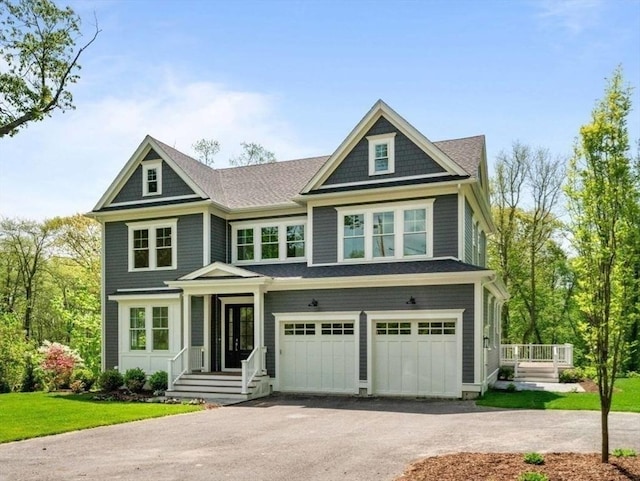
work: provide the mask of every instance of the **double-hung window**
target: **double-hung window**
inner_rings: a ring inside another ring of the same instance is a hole
[[[177,247],[176,243],[177,231],[177,218],[160,221],[128,223],[129,235],[129,271],[167,269],[175,269],[177,262]]]
[[[144,307],[130,307],[129,326],[130,350],[146,350],[146,311]]]
[[[390,174],[395,173],[395,133],[384,134],[369,136],[367,137],[369,148],[369,176],[375,175]]]
[[[132,351],[165,351],[169,350],[169,306],[157,306],[145,305],[147,306],[133,307],[129,307],[129,350]]]
[[[142,163],[142,181],[143,189],[142,196],[149,196],[160,195],[162,192],[162,160],[155,160],[153,161],[147,161]]]
[[[254,262],[272,262],[299,261],[305,259],[306,229],[306,222],[304,218],[297,218],[278,221],[274,221],[255,224],[244,222],[236,223],[232,228],[233,250],[233,262],[245,263]]]
[[[432,220],[433,198],[422,201],[366,206],[338,208],[338,261],[361,260],[372,260],[426,258],[433,256],[432,239],[433,235]]]

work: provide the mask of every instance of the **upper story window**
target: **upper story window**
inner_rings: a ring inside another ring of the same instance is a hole
[[[168,219],[168,220],[145,222],[128,223],[129,239],[129,271],[154,270],[175,269],[177,265],[177,219]]]
[[[304,260],[305,256],[306,239],[305,234],[307,221],[303,218],[290,219],[258,223],[241,222],[234,224],[232,230],[233,252],[233,261],[238,263],[296,261]]]
[[[395,133],[390,133],[371,136],[367,137],[369,145],[369,176],[395,173]]]
[[[388,204],[342,208],[338,208],[338,261],[361,260],[375,260],[421,258],[432,257],[433,247],[432,208],[434,199],[417,202]]]
[[[155,161],[146,161],[142,164],[143,166],[142,172],[143,176],[143,196],[147,196],[160,195],[162,192],[162,160],[157,160]]]

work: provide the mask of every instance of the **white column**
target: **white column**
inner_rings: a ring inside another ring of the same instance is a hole
[[[187,349],[186,356],[182,358],[186,360],[187,365],[186,368],[187,372],[191,373],[190,360],[191,336],[191,302],[192,296],[187,294],[183,295],[183,348],[186,347]]]

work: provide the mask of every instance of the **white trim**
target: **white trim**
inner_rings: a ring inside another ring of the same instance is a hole
[[[231,237],[232,247],[232,263],[240,265],[244,264],[269,263],[302,262],[306,261],[307,247],[307,218],[298,216],[293,217],[273,219],[262,222],[254,220],[248,221],[237,221],[229,222],[232,227],[232,233]],[[304,231],[305,256],[295,257],[287,257],[287,244],[286,231],[289,226],[303,225]],[[261,228],[275,227],[278,228],[278,258],[268,259],[262,259]],[[237,243],[238,230],[249,230],[253,228],[253,240],[254,258],[246,260],[238,260]]]
[[[178,196],[157,198],[136,200],[132,201],[126,201],[114,203],[110,203],[108,207],[115,207],[131,205],[146,204],[150,203],[170,201],[191,199],[194,198],[201,198],[197,195],[193,194],[185,195]],[[149,194],[149,196],[154,196],[157,194]]]
[[[221,349],[221,371],[226,372],[237,372],[241,370],[241,368],[226,368],[226,349],[227,345],[226,332],[226,311],[227,305],[252,304],[254,307],[254,348],[259,341],[255,334],[256,315],[255,308],[255,300],[253,296],[239,296],[237,297],[228,297],[220,298],[221,306],[221,343],[220,347]]]
[[[376,261],[387,261],[401,259],[409,260],[429,259],[433,257],[433,206],[435,199],[431,198],[418,201],[409,201],[393,203],[376,204],[341,207],[337,207],[338,219],[337,253],[338,263],[358,263]],[[404,212],[408,210],[414,210],[423,208],[426,212],[425,224],[426,230],[426,255],[404,256]],[[394,256],[378,257],[373,257],[373,213],[393,210],[394,216]],[[364,258],[344,259],[344,217],[350,215],[359,215],[364,214]]]
[[[108,295],[108,300],[112,301],[123,302],[138,302],[144,300],[169,299],[181,299],[181,293],[142,293],[137,295],[121,294]]]
[[[277,390],[281,390],[281,365],[280,358],[281,352],[280,335],[282,323],[295,321],[310,322],[337,321],[340,320],[353,321],[354,325],[355,363],[355,367],[354,394],[358,394],[359,390],[360,352],[360,311],[330,311],[328,312],[300,312],[272,313],[275,319],[275,343],[276,365],[276,384]]]
[[[202,213],[203,207],[213,209],[211,201],[207,200],[179,204],[159,205],[144,207],[136,207],[129,209],[122,209],[98,212],[90,212],[83,214],[89,217],[104,222],[130,221],[133,219],[156,219],[159,217],[176,216],[181,215],[198,214]]]
[[[106,235],[106,227],[105,223],[101,223],[101,284],[100,294],[101,300],[101,370],[103,371],[107,370],[106,361],[106,299],[107,301],[106,292],[106,241],[105,243]]]
[[[165,270],[175,270],[177,266],[178,237],[177,226],[178,218],[171,218],[151,221],[131,222],[125,224],[128,228],[128,272],[156,271]],[[157,252],[156,239],[157,229],[164,228],[171,228],[171,249],[172,261],[170,266],[157,267]],[[134,268],[134,253],[133,246],[135,230],[148,230],[149,266],[144,268]]]
[[[366,138],[368,142],[368,154],[369,176],[389,174],[395,173],[395,140],[396,132],[368,136]],[[375,149],[377,145],[387,145],[387,169],[385,170],[377,171],[375,166],[376,154]]]
[[[203,266],[208,266],[211,262],[211,214],[206,210],[203,214]]]
[[[476,282],[474,285],[474,343],[474,383],[482,384],[484,382],[483,378],[484,364],[483,356],[484,352],[483,343],[483,314],[482,310],[483,306],[483,299],[482,286],[481,282]]]
[[[145,197],[154,196],[158,196],[162,195],[162,160],[158,159],[159,160],[151,160],[142,162],[142,196]],[[151,169],[156,171],[156,192],[150,192],[149,189],[148,173]]]
[[[424,174],[407,176],[368,180],[331,184],[325,184],[319,187],[318,190],[324,190],[343,187],[359,186],[363,185],[380,184],[395,182],[442,177],[452,175],[448,172],[440,172],[438,173]],[[374,175],[381,175],[379,173]]]
[[[373,338],[374,334],[373,327],[374,322],[381,320],[406,320],[417,321],[429,319],[450,319],[456,321],[456,360],[458,368],[456,372],[456,383],[458,396],[462,397],[463,343],[463,314],[466,309],[436,309],[432,310],[369,311],[365,311],[367,327],[367,394],[373,395]]]
[[[204,311],[203,316],[203,345],[205,358],[203,367],[205,372],[211,371],[211,348],[212,344],[211,333],[211,295],[203,295],[203,307]]]
[[[163,291],[170,290],[173,288],[167,287],[146,287],[142,288],[121,288],[117,289],[117,292],[127,292],[148,291]]]
[[[178,281],[189,280],[194,280],[217,271],[221,272],[229,276],[239,276],[245,278],[254,278],[260,275],[249,270],[237,267],[218,261],[217,261],[194,271],[179,278]]]

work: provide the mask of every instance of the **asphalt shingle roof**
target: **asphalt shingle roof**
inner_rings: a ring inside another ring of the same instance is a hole
[[[322,156],[257,165],[219,169],[214,169],[160,141],[153,139],[157,144],[211,200],[225,207],[233,209],[292,204],[292,200],[314,176],[330,156]],[[478,172],[484,149],[484,135],[465,138],[433,142],[435,146],[461,167],[472,177],[478,177]]]

